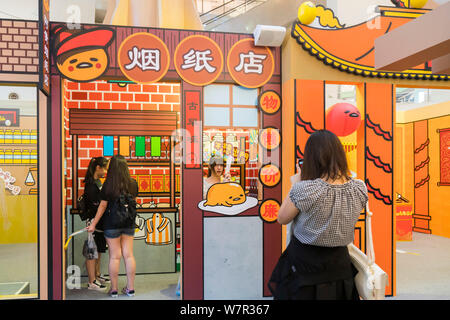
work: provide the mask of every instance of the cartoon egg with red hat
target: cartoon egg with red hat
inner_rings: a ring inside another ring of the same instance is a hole
[[[326,113],[326,129],[334,133],[338,136],[347,136],[351,134],[356,131],[359,127],[361,123],[361,115],[357,107],[351,104],[347,103],[337,103],[328,109]]]
[[[76,82],[87,82],[95,80],[102,76],[108,68],[109,64],[109,58],[107,49],[114,39],[115,33],[113,29],[105,27],[100,27],[89,29],[72,31],[64,27],[59,27],[55,29],[54,39],[55,39],[54,47],[56,66],[63,77]]]

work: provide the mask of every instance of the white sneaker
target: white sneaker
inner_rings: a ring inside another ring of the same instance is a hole
[[[89,290],[104,291],[106,290],[106,286],[105,286],[97,281],[98,280],[94,280],[92,284],[90,283],[88,283],[88,288]]]
[[[97,277],[97,279],[100,283],[105,284],[103,283],[108,283],[106,284],[110,283],[110,279],[107,277],[103,275],[101,275]]]

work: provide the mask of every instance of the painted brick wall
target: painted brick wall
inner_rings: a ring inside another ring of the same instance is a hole
[[[69,109],[73,108],[80,109],[142,110],[180,111],[180,83],[162,83],[146,85],[132,84],[122,87],[117,84],[104,81],[97,81],[89,83],[76,83],[64,79],[63,103],[64,107],[64,121],[66,140],[65,148],[67,164],[66,173],[67,205],[73,205],[72,178],[72,139],[69,133]],[[78,197],[82,194],[84,186],[83,181],[89,162],[92,157],[103,155],[103,136],[79,136],[78,157]],[[169,169],[162,167],[130,167],[130,174],[169,174]],[[145,203],[153,201],[157,204],[170,202],[168,197],[152,198],[137,198],[138,203]],[[114,147],[115,154],[118,153],[118,140],[115,136]],[[131,156],[134,157],[134,148],[131,148],[132,152]],[[177,196],[176,203],[180,201]],[[132,138],[129,143],[134,143]],[[176,169],[176,175],[180,170]]]
[[[39,35],[38,23],[36,22],[11,20],[0,20],[0,71],[7,72],[18,72],[37,73],[39,66],[39,45],[38,41]]]

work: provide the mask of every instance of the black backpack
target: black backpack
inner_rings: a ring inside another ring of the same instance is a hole
[[[89,218],[87,205],[86,204],[86,199],[85,194],[82,194],[77,200],[77,207],[80,211],[79,215],[82,221],[84,221],[88,219]]]
[[[115,224],[120,226],[135,225],[135,221],[137,213],[136,210],[136,202],[134,198],[131,194],[122,194],[114,204],[110,210],[115,212],[114,220]]]

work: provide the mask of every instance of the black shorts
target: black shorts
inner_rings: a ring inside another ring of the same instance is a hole
[[[97,251],[100,253],[105,253],[107,248],[106,240],[103,232],[94,231],[93,236],[94,234],[94,240],[96,244],[97,248]]]

